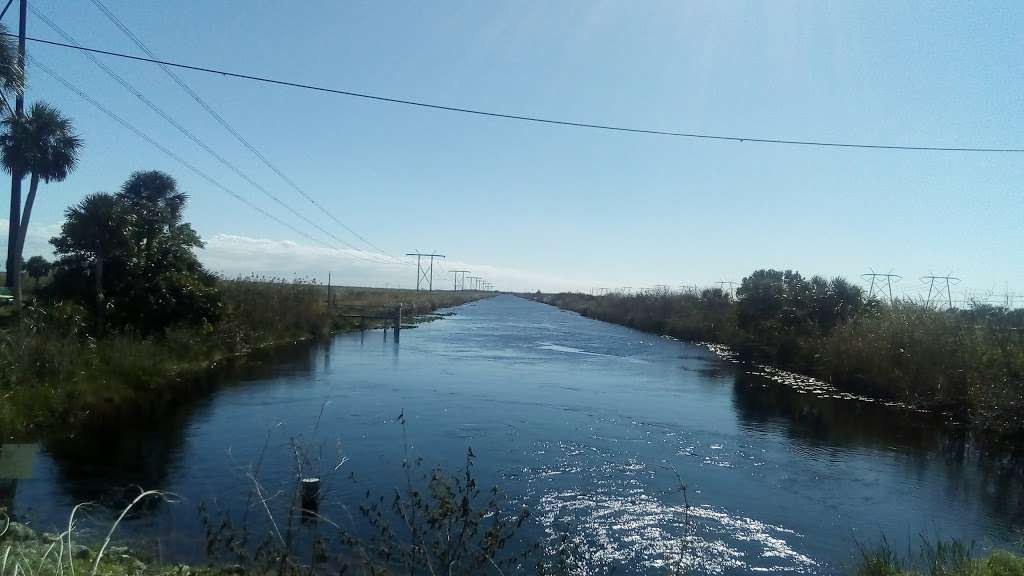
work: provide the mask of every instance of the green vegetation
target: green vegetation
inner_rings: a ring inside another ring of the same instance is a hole
[[[743,280],[734,297],[718,288],[674,294],[666,292],[634,296],[620,295],[593,296],[578,294],[533,295],[534,299],[596,318],[690,341],[715,342],[731,346],[744,357],[821,378],[847,390],[949,413],[958,419],[997,433],[1019,433],[1024,431],[1024,311],[981,305],[965,309],[941,310],[907,300],[888,303],[866,298],[861,289],[842,279],[806,278],[792,271],[759,270]]]
[[[221,305],[218,321],[175,324],[143,334],[129,326],[108,329],[102,337],[96,338],[94,314],[76,301],[39,301],[25,306],[16,320],[10,320],[0,334],[0,430],[11,436],[67,429],[93,413],[145,401],[150,402],[187,394],[191,385],[190,373],[227,358],[239,356],[267,346],[326,336],[333,331],[356,328],[356,320],[337,317],[326,306],[326,287],[312,283],[259,277],[215,280],[212,288],[218,292]],[[337,302],[382,307],[403,303],[408,315],[425,314],[438,308],[458,305],[485,295],[474,291],[453,293],[351,288],[333,288],[332,293]]]
[[[102,193],[90,194],[77,205],[69,208],[60,234],[51,241],[59,258],[54,265],[53,293],[59,299],[94,303],[97,334],[102,334],[108,320],[116,327],[130,328],[144,336],[164,330],[175,323],[184,324],[214,323],[218,320],[221,308],[219,293],[212,287],[216,279],[201,266],[193,251],[204,246],[197,233],[181,219],[188,197],[179,190],[174,179],[160,171],[133,173],[116,195]]]
[[[224,359],[276,344],[326,336],[334,330],[356,327],[353,321],[328,308],[326,287],[313,283],[254,277],[225,280],[206,271],[193,253],[203,242],[182,216],[188,198],[169,175],[154,171],[133,173],[117,194],[93,193],[68,210],[60,234],[51,241],[59,258],[53,265],[51,282],[35,291],[35,297],[0,327],[0,429],[8,436],[66,428],[94,413],[186,394],[189,387],[188,373]],[[341,288],[330,291],[335,304],[393,308],[401,302],[407,318],[484,296],[476,292],[449,293]],[[33,260],[34,277],[42,277],[40,260]]]
[[[0,163],[7,172],[20,179],[26,175],[30,177],[29,192],[19,214],[12,215],[13,245],[10,250],[8,270],[20,270],[25,240],[40,180],[47,183],[63,181],[77,166],[79,152],[83,141],[75,134],[71,121],[62,115],[58,109],[44,102],[37,102],[29,108],[27,115],[10,115],[3,122],[3,130],[0,134]],[[14,291],[16,300],[20,303],[21,297],[20,277],[15,275]]]
[[[38,290],[40,280],[48,276],[53,264],[41,256],[37,255],[29,258],[24,267],[25,271],[34,281],[34,287]]]
[[[510,510],[495,488],[484,494],[475,485],[470,456],[464,469],[452,477],[437,468],[385,500],[368,491],[355,515],[340,524],[311,510],[300,508],[298,494],[292,497],[285,517],[274,519],[274,513],[263,501],[268,527],[237,526],[225,517],[214,521],[207,510],[201,511],[206,529],[208,564],[203,566],[164,563],[129,548],[113,544],[120,520],[135,506],[147,499],[168,497],[156,492],[141,493],[113,524],[102,540],[85,538],[78,532],[76,516],[83,515],[82,505],[72,510],[66,530],[59,534],[39,533],[6,517],[0,508],[0,576],[63,576],[77,573],[95,576],[235,576],[247,575],[312,576],[317,573],[364,574],[383,576],[395,574],[535,574],[539,575],[614,574],[614,568],[589,565],[574,556],[565,538],[551,550],[516,538],[529,513],[526,509]],[[876,548],[862,548],[848,573],[852,576],[1024,576],[1024,555],[998,548],[983,552],[959,541],[923,541],[918,552],[901,558],[884,539]],[[315,540],[297,537],[302,523],[312,521],[322,525]],[[680,562],[663,568],[666,576],[689,573]],[[262,486],[253,480],[254,502],[261,502]],[[371,536],[362,537],[352,530],[361,521]],[[249,531],[264,532],[262,539]]]
[[[878,548],[861,550],[861,557],[851,574],[855,576],[1024,576],[1024,557],[1006,550],[993,550],[983,554],[976,554],[973,547],[958,541],[923,542],[918,553],[907,558],[902,558],[892,550],[884,540]]]

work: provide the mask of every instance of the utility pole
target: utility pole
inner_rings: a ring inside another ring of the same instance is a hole
[[[12,288],[16,305],[20,306],[22,298],[21,291],[20,272],[21,264],[17,248],[20,231],[21,200],[22,182],[23,174],[19,171],[12,172],[9,225],[8,254],[6,264],[6,285]],[[18,74],[14,115],[19,119],[23,117],[24,113],[25,62],[26,34],[27,0],[19,0],[19,23],[17,61],[16,65]]]
[[[406,256],[417,256],[417,271],[416,290],[420,291],[421,281],[425,281],[428,287],[432,292],[432,286],[433,264],[434,258],[445,258],[445,255],[430,253],[421,253],[417,251],[413,253],[407,253]],[[427,266],[422,265],[422,258],[429,258],[429,262]]]
[[[930,306],[933,290],[937,300],[942,297],[943,291],[947,298],[948,308],[952,309],[951,288],[951,283],[954,285],[960,282],[960,278],[955,277],[948,275],[943,276],[929,275],[921,278],[922,282],[927,282],[929,286],[929,291],[926,300],[926,306]]]
[[[470,272],[469,270],[452,270],[448,271],[453,275],[453,290],[457,291],[461,290],[465,290],[465,280],[466,276],[464,276]]]
[[[893,279],[895,278],[897,282],[903,278],[899,275],[893,274],[891,270],[885,274],[873,272],[861,275],[864,279],[870,279],[868,301],[875,295],[876,291],[882,292],[882,279],[884,279],[891,306],[894,304],[894,300],[892,290]]]

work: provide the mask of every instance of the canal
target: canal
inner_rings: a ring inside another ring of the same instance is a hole
[[[456,307],[451,315],[403,332],[399,345],[380,331],[341,334],[329,341],[280,349],[259,365],[226,366],[195,382],[195,398],[151,411],[98,422],[79,435],[42,441],[28,475],[6,481],[5,495],[17,515],[43,530],[62,526],[76,502],[97,502],[87,521],[101,527],[142,488],[174,492],[177,500],[141,506],[122,526],[121,536],[159,541],[159,554],[187,560],[203,559],[203,532],[199,507],[237,517],[252,507],[250,473],[272,492],[293,484],[297,460],[334,480],[325,492],[321,514],[339,516],[359,502],[368,487],[385,494],[403,482],[402,461],[407,453],[423,458],[424,465],[458,469],[471,447],[481,485],[498,484],[513,502],[532,510],[525,533],[550,545],[566,536],[593,565],[617,566],[620,574],[656,573],[690,529],[687,551],[699,572],[738,574],[758,570],[813,574],[841,573],[854,558],[858,543],[873,544],[884,535],[899,551],[925,537],[959,537],[986,545],[1012,544],[1024,522],[1024,473],[1019,462],[997,455],[983,456],[964,431],[933,416],[870,402],[820,395],[768,379],[748,367],[719,358],[705,348],[590,319],[535,302],[505,295]],[[687,512],[676,474],[686,485]]]

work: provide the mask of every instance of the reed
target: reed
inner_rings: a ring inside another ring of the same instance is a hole
[[[355,328],[355,323],[327,308],[327,288],[315,282],[253,276],[218,281],[224,304],[222,317],[215,323],[174,325],[158,334],[142,335],[129,329],[107,330],[101,338],[92,333],[89,312],[77,303],[37,301],[25,307],[21,314],[0,327],[0,439],[66,429],[93,413],[159,397],[171,397],[189,391],[189,375],[225,359],[243,356],[255,350],[303,340],[325,337],[335,331]],[[415,316],[489,295],[481,292],[424,292],[362,288],[332,288],[332,296],[340,305],[391,306],[403,302],[408,322],[416,322]]]
[[[1024,311],[981,305],[964,309],[942,310],[905,299],[890,304],[854,298],[856,312],[846,317],[833,314],[828,322],[822,322],[822,307],[827,313],[835,308],[830,303],[817,309],[812,302],[803,307],[786,301],[754,318],[742,295],[736,300],[718,290],[711,290],[631,296],[621,295],[595,296],[573,293],[531,295],[533,299],[597,319],[694,342],[713,342],[730,346],[745,358],[813,376],[847,390],[946,413],[957,419],[999,435],[1014,436],[1024,433]]]
[[[875,548],[861,548],[858,560],[850,572],[853,576],[1024,576],[1024,557],[1011,551],[997,549],[982,553],[977,550],[974,545],[955,540],[936,541],[922,540],[918,550],[902,556],[893,550],[885,539]]]

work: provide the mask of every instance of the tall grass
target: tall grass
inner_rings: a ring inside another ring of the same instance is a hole
[[[0,438],[68,427],[93,413],[161,396],[174,396],[190,385],[186,374],[229,357],[238,356],[273,345],[326,336],[333,331],[354,327],[354,323],[327,307],[327,287],[314,283],[253,276],[218,282],[225,309],[220,322],[174,326],[157,335],[143,336],[129,330],[108,330],[101,339],[92,334],[89,314],[81,306],[70,302],[36,302],[25,307],[21,314],[0,328]],[[330,293],[339,306],[348,304],[385,307],[403,303],[407,318],[485,296],[476,292],[439,293],[374,289],[334,288]]]
[[[922,542],[918,551],[904,557],[897,554],[884,539],[881,544],[874,548],[865,548],[860,551],[860,558],[851,572],[852,576],[1024,576],[1024,557],[1006,550],[993,550],[979,555],[973,546],[956,540],[931,542],[926,540]]]
[[[744,330],[738,321],[738,303],[716,289],[675,294],[593,296],[569,293],[532,296],[537,300],[599,319],[690,341],[714,342],[731,346],[746,357],[821,378],[845,389],[949,413],[959,419],[999,433],[1024,433],[1024,312],[983,306],[962,310],[940,310],[910,301],[897,301],[891,305],[873,302],[848,321],[826,330],[804,324],[791,328],[782,319],[770,325],[774,330]]]

